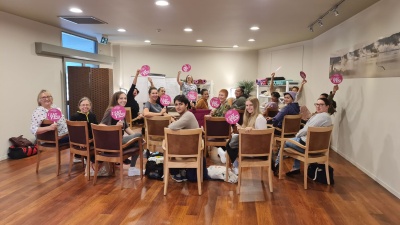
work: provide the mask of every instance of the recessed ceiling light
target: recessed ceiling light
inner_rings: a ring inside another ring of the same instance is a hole
[[[199,39],[197,40],[195,41],[197,42],[203,42],[203,40]]]
[[[77,8],[70,8],[69,11],[71,12],[78,13],[82,13],[83,11],[81,9]]]
[[[247,41],[252,42],[256,41],[254,40],[256,39],[250,39]]]
[[[261,29],[259,27],[255,26],[254,26],[249,29],[255,31]]]
[[[119,32],[126,32],[126,30],[122,28],[118,29]]]
[[[152,42],[150,40],[145,40],[144,42],[148,43]]]
[[[233,45],[233,48],[238,48],[240,46],[236,45]]]
[[[194,30],[191,28],[184,28],[184,31],[187,32],[192,32]]]
[[[161,6],[165,6],[169,5],[169,2],[165,0],[159,0],[155,2],[156,5]]]

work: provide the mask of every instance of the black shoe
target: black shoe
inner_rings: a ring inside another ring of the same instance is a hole
[[[123,164],[128,165],[130,165],[131,161],[130,159],[125,159],[123,162]]]
[[[300,169],[296,169],[298,170],[293,170],[286,173],[286,176],[297,175],[295,174],[300,174]]]
[[[278,176],[279,174],[279,162],[276,166],[272,166],[272,168],[274,176]]]

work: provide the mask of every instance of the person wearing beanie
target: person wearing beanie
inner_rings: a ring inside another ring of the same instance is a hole
[[[284,94],[284,101],[286,105],[284,108],[282,108],[276,116],[272,118],[271,117],[267,117],[267,121],[273,125],[275,127],[277,127],[282,128],[282,124],[283,122],[284,116],[289,115],[298,115],[300,112],[300,108],[297,102],[294,102],[296,98],[296,92],[290,91],[285,93]],[[275,129],[275,134],[280,135],[280,131],[276,130]]]

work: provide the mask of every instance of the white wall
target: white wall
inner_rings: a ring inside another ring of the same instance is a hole
[[[211,96],[216,96],[221,88],[227,88],[235,87],[237,82],[241,80],[254,80],[257,76],[257,61],[258,55],[257,51],[216,50],[212,49],[175,48],[163,47],[156,47],[152,46],[146,47],[118,46],[113,46],[113,56],[120,60],[114,66],[114,75],[120,76],[120,83],[121,87],[130,88],[130,76],[134,75],[137,69],[146,64],[151,67],[151,73],[166,74],[167,77],[176,77],[178,72],[184,64],[188,63],[192,66],[192,70],[188,73],[182,73],[181,78],[185,78],[187,74],[191,74],[196,79],[201,79],[212,80],[214,84],[213,88],[214,92]]]
[[[7,138],[14,136],[23,135],[32,141],[34,137],[29,130],[31,115],[33,111],[37,106],[36,100],[38,92],[42,89],[48,89],[52,94],[54,98],[54,102],[57,106],[62,107],[61,103],[62,83],[61,85],[62,63],[61,58],[55,58],[40,56],[36,56],[35,51],[34,42],[42,42],[56,45],[60,45],[61,39],[60,29],[29,20],[9,14],[0,11],[0,75],[1,79],[0,86],[0,100],[2,107],[0,121],[1,126],[0,133],[0,160],[7,159],[7,151],[10,144]]]
[[[345,79],[335,97],[338,112],[333,117],[335,127],[332,142],[333,149],[343,156],[395,195],[400,199],[400,181],[399,177],[400,171],[400,120],[396,119],[400,110],[400,105],[397,99],[399,95],[395,91],[400,85],[400,77],[392,77],[388,78],[371,78]],[[341,24],[312,40],[304,42],[259,51],[259,71],[270,73],[270,69],[260,62],[271,60],[271,52],[277,51],[286,53],[288,57],[296,53],[298,48],[304,48],[304,53],[303,63],[308,82],[305,87],[306,106],[310,109],[314,109],[312,104],[322,92],[330,92],[332,85],[328,79],[330,54],[342,49],[349,49],[359,43],[371,43],[379,38],[391,35],[400,31],[398,24],[400,20],[400,1],[392,0],[382,0],[374,5]],[[297,63],[288,62],[290,66],[296,67]]]

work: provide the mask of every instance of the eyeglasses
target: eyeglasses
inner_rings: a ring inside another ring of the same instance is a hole
[[[49,99],[53,97],[51,96],[44,96],[39,99],[45,100],[43,99]]]
[[[315,106],[324,106],[326,104],[322,104],[314,103]]]

